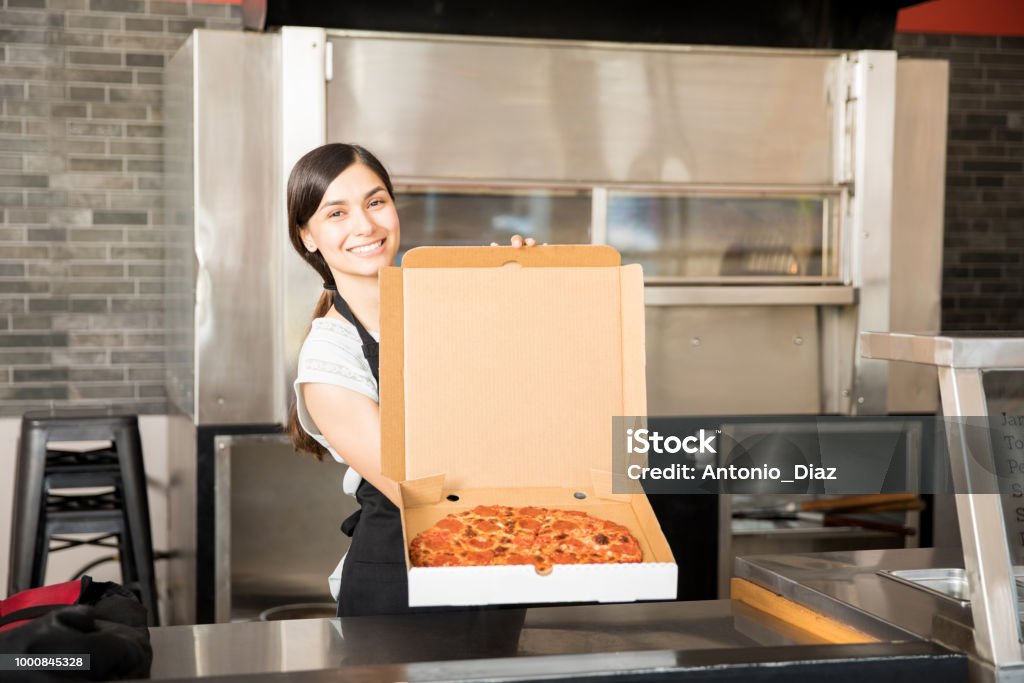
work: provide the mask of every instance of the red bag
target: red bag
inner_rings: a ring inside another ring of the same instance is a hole
[[[38,670],[3,671],[3,683],[51,683],[55,680],[66,681],[98,681],[145,678],[149,676],[152,659],[146,610],[136,596],[124,587],[112,582],[97,582],[84,575],[81,580],[27,590],[0,601],[0,653],[19,655],[72,654],[90,654],[90,669],[61,671],[55,679],[54,672]]]
[[[25,622],[44,615],[57,608],[78,603],[83,590],[83,579],[31,589],[20,592],[0,601],[0,631],[16,628]]]

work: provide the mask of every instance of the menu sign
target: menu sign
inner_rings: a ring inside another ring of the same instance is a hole
[[[993,460],[999,480],[999,489],[1002,499],[1008,546],[1012,563],[1016,565],[1024,565],[1024,371],[993,371],[985,373],[984,381],[989,415],[988,421]]]

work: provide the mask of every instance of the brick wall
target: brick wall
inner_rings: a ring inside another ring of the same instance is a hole
[[[954,36],[927,34],[896,34],[896,48],[901,55],[945,59],[950,61],[949,139],[947,157],[942,318],[943,330],[1024,330],[1024,128],[1024,37]]]
[[[161,200],[162,136],[162,67],[194,28],[241,29],[240,8],[236,5],[149,0],[0,0],[0,337],[0,415],[19,415],[29,408],[95,403],[122,406],[141,413],[166,413],[163,384],[165,333],[162,326],[163,225]]]

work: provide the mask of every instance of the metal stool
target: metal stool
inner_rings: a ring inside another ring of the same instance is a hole
[[[123,584],[137,592],[148,613],[150,625],[159,624],[146,481],[137,416],[65,411],[29,413],[23,415],[16,472],[8,587],[8,594],[39,586],[44,582],[48,553],[86,544],[118,548]],[[109,441],[111,446],[80,453],[47,448],[49,443],[62,441]],[[54,490],[98,488],[110,489],[100,493],[62,494]],[[100,534],[86,541],[63,538],[59,534]],[[51,541],[64,544],[52,547]]]

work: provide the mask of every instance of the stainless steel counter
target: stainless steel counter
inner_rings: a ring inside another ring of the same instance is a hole
[[[217,674],[322,669],[348,665],[375,665],[430,661],[681,649],[686,650],[754,647],[769,639],[774,644],[803,642],[797,637],[768,639],[766,633],[787,631],[785,625],[729,600],[687,603],[657,603],[487,610],[406,617],[374,617],[257,622],[156,628],[151,631],[154,653],[153,678],[187,677]]]
[[[763,612],[732,601],[719,601],[570,606],[488,610],[415,616],[256,622],[153,628],[153,679],[276,679],[396,681],[575,679],[669,679],[699,674],[701,680],[776,680],[780,674],[789,681],[828,676],[833,681],[873,679],[874,683],[925,674],[931,682],[966,680],[966,658],[918,638],[908,627],[889,625],[865,612],[854,616],[855,625],[885,642],[862,645],[823,645],[814,635],[799,630]],[[778,556],[742,561],[746,571],[768,578],[777,566],[780,586],[800,573],[823,586],[853,585],[852,590],[824,590],[838,603],[843,595],[874,595],[851,563],[881,559],[888,553],[919,552],[910,560],[891,556],[893,569],[928,562],[928,551],[878,551],[878,557],[844,553],[799,556],[791,563]],[[815,573],[817,569],[840,572],[834,581]]]
[[[783,555],[737,558],[735,576],[745,578],[821,613],[871,633],[881,622],[912,637],[936,640],[962,650],[970,646],[964,637],[973,624],[969,606],[896,581],[879,574],[879,570],[895,570],[963,567],[963,557],[959,548],[922,548],[915,549],[877,550]]]

